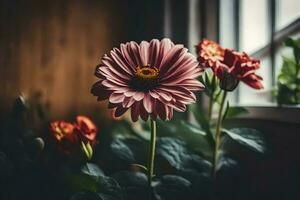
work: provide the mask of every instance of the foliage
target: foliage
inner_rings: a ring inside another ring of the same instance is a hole
[[[293,50],[293,56],[291,57],[283,57],[283,62],[281,70],[278,76],[277,95],[277,101],[279,105],[284,104],[289,104],[293,105],[298,104],[300,103],[300,38],[293,40],[292,38],[288,38],[285,42],[285,45]]]

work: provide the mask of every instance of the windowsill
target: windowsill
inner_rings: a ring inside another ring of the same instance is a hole
[[[257,105],[244,105],[234,106],[237,107],[243,107],[247,109],[249,113],[245,115],[243,115],[237,118],[252,119],[257,119],[268,120],[284,122],[288,122],[300,124],[300,105],[291,106],[289,105],[283,105],[279,107],[274,103],[269,103],[271,104]]]

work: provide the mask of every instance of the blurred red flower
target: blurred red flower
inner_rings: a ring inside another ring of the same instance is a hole
[[[74,124],[75,130],[81,139],[85,142],[89,142],[94,143],[94,142],[96,138],[97,133],[97,129],[95,125],[88,117],[84,116],[77,116],[76,119],[76,123]]]
[[[55,121],[51,123],[51,130],[53,135],[56,139],[57,141],[61,141],[67,138],[68,139],[66,140],[75,141],[77,140],[74,134],[73,133],[74,128],[73,124],[63,121]]]
[[[199,62],[203,67],[212,68],[213,71],[219,64],[219,63],[223,61],[224,57],[224,50],[220,45],[215,42],[210,40],[204,39],[196,46],[196,50],[198,55],[198,60]]]
[[[92,145],[93,146],[96,142],[97,129],[95,125],[88,117],[84,116],[77,116],[76,118],[76,122],[73,124],[68,122],[62,121],[56,121],[52,122],[50,126],[51,132],[54,137],[54,138],[58,145],[63,151],[64,153],[69,154],[76,152],[81,147],[82,143],[86,144],[88,143]]]

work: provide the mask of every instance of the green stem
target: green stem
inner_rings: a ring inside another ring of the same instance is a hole
[[[227,90],[226,92],[225,90],[222,99],[221,104],[218,115],[218,119],[216,128],[215,141],[215,146],[213,162],[213,177],[216,178],[217,167],[218,159],[218,152],[220,144],[221,134],[222,120],[223,116],[223,111],[227,94]]]
[[[151,119],[150,121],[151,133],[150,144],[149,148],[148,165],[148,182],[149,188],[151,188],[152,178],[153,178],[154,166],[155,151],[156,139],[156,121],[155,121]]]

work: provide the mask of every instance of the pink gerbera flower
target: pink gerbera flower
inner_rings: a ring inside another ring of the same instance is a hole
[[[109,108],[115,108],[115,116],[118,117],[125,113],[131,107],[131,117],[133,121],[137,121],[139,116],[146,121],[149,116],[154,120],[159,117],[163,120],[170,120],[173,115],[173,109],[182,112],[186,110],[186,105],[195,102],[196,98],[193,92],[203,89],[203,85],[196,79],[202,72],[195,57],[191,54],[187,52],[183,45],[175,45],[168,39],[159,40],[154,39],[149,42],[143,40],[139,45],[135,42],[129,42],[125,44],[121,44],[119,48],[115,48],[102,57],[101,64],[97,66],[95,75],[101,79],[93,85],[91,92],[100,100],[109,99]]]

